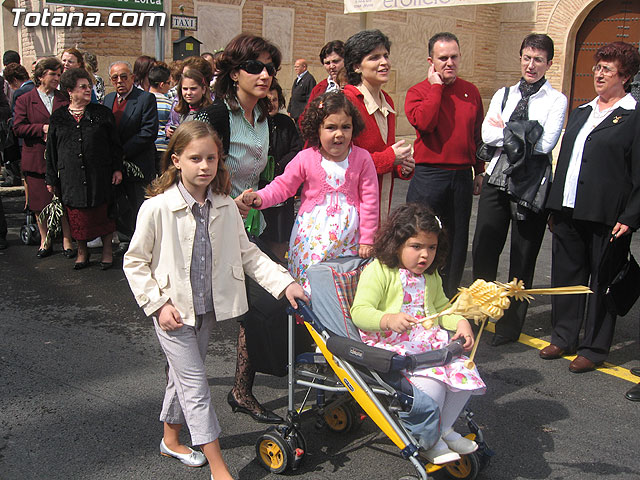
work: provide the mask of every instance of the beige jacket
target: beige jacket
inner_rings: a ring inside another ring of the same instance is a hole
[[[191,257],[196,226],[194,216],[175,184],[163,193],[145,201],[140,209],[137,219],[136,229],[123,262],[124,271],[138,305],[150,316],[168,301],[172,302],[180,314],[185,325],[195,326],[195,317],[190,280]],[[241,217],[234,201],[228,196],[214,195],[208,228],[213,257],[212,278],[214,309],[218,321],[242,315],[248,310],[244,278],[245,272],[275,297],[281,297],[286,287],[294,281],[285,268],[273,262],[252,243],[248,240]]]

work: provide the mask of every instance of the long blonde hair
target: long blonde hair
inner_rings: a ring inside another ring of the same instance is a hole
[[[212,127],[207,123],[199,121],[189,121],[181,124],[174,132],[172,136],[167,149],[162,158],[162,172],[161,176],[157,178],[147,187],[146,192],[147,197],[152,197],[160,194],[179,182],[180,178],[180,171],[175,166],[171,158],[173,154],[180,155],[193,140],[209,136],[213,139],[218,150],[218,163],[216,173],[209,186],[213,194],[229,195],[231,188],[230,175],[225,165],[224,161],[226,157],[224,151],[222,143],[218,135]]]

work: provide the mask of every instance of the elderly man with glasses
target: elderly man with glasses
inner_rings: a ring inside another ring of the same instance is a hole
[[[139,209],[144,200],[144,188],[155,178],[155,142],[158,130],[158,117],[155,96],[134,86],[134,79],[131,66],[128,62],[119,61],[112,64],[109,69],[109,77],[116,91],[109,94],[105,97],[104,105],[112,110],[115,117],[117,128],[124,154],[124,161],[137,166],[142,173],[143,179],[132,174],[130,169],[124,168],[123,191],[131,210],[125,218],[120,218],[118,231],[126,236],[132,235],[135,225],[135,220]]]

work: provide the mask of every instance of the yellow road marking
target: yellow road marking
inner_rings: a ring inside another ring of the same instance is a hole
[[[634,383],[640,383],[640,378],[630,373],[628,369],[606,362],[601,366],[596,368],[597,370],[624,380]],[[521,334],[518,342],[539,350],[540,350],[551,344],[548,342],[525,334]],[[490,322],[487,322],[485,329],[490,332],[494,333],[495,331],[494,323]],[[570,361],[577,357],[574,355],[572,356],[564,356],[564,358]]]

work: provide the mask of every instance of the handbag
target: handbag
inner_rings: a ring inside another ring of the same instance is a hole
[[[493,158],[498,147],[489,145],[486,143],[482,143],[478,148],[476,152],[476,158],[482,161],[486,162],[490,162]],[[507,101],[509,93],[509,87],[504,87],[505,90],[501,106],[501,113],[503,111]]]
[[[627,314],[640,296],[640,267],[629,249],[626,255],[620,266],[614,270],[610,280],[607,284],[604,292],[605,306],[610,313],[615,315],[622,316]],[[610,261],[614,249],[613,244],[616,242],[610,242],[606,249],[600,264],[600,273],[606,265],[606,262]]]

